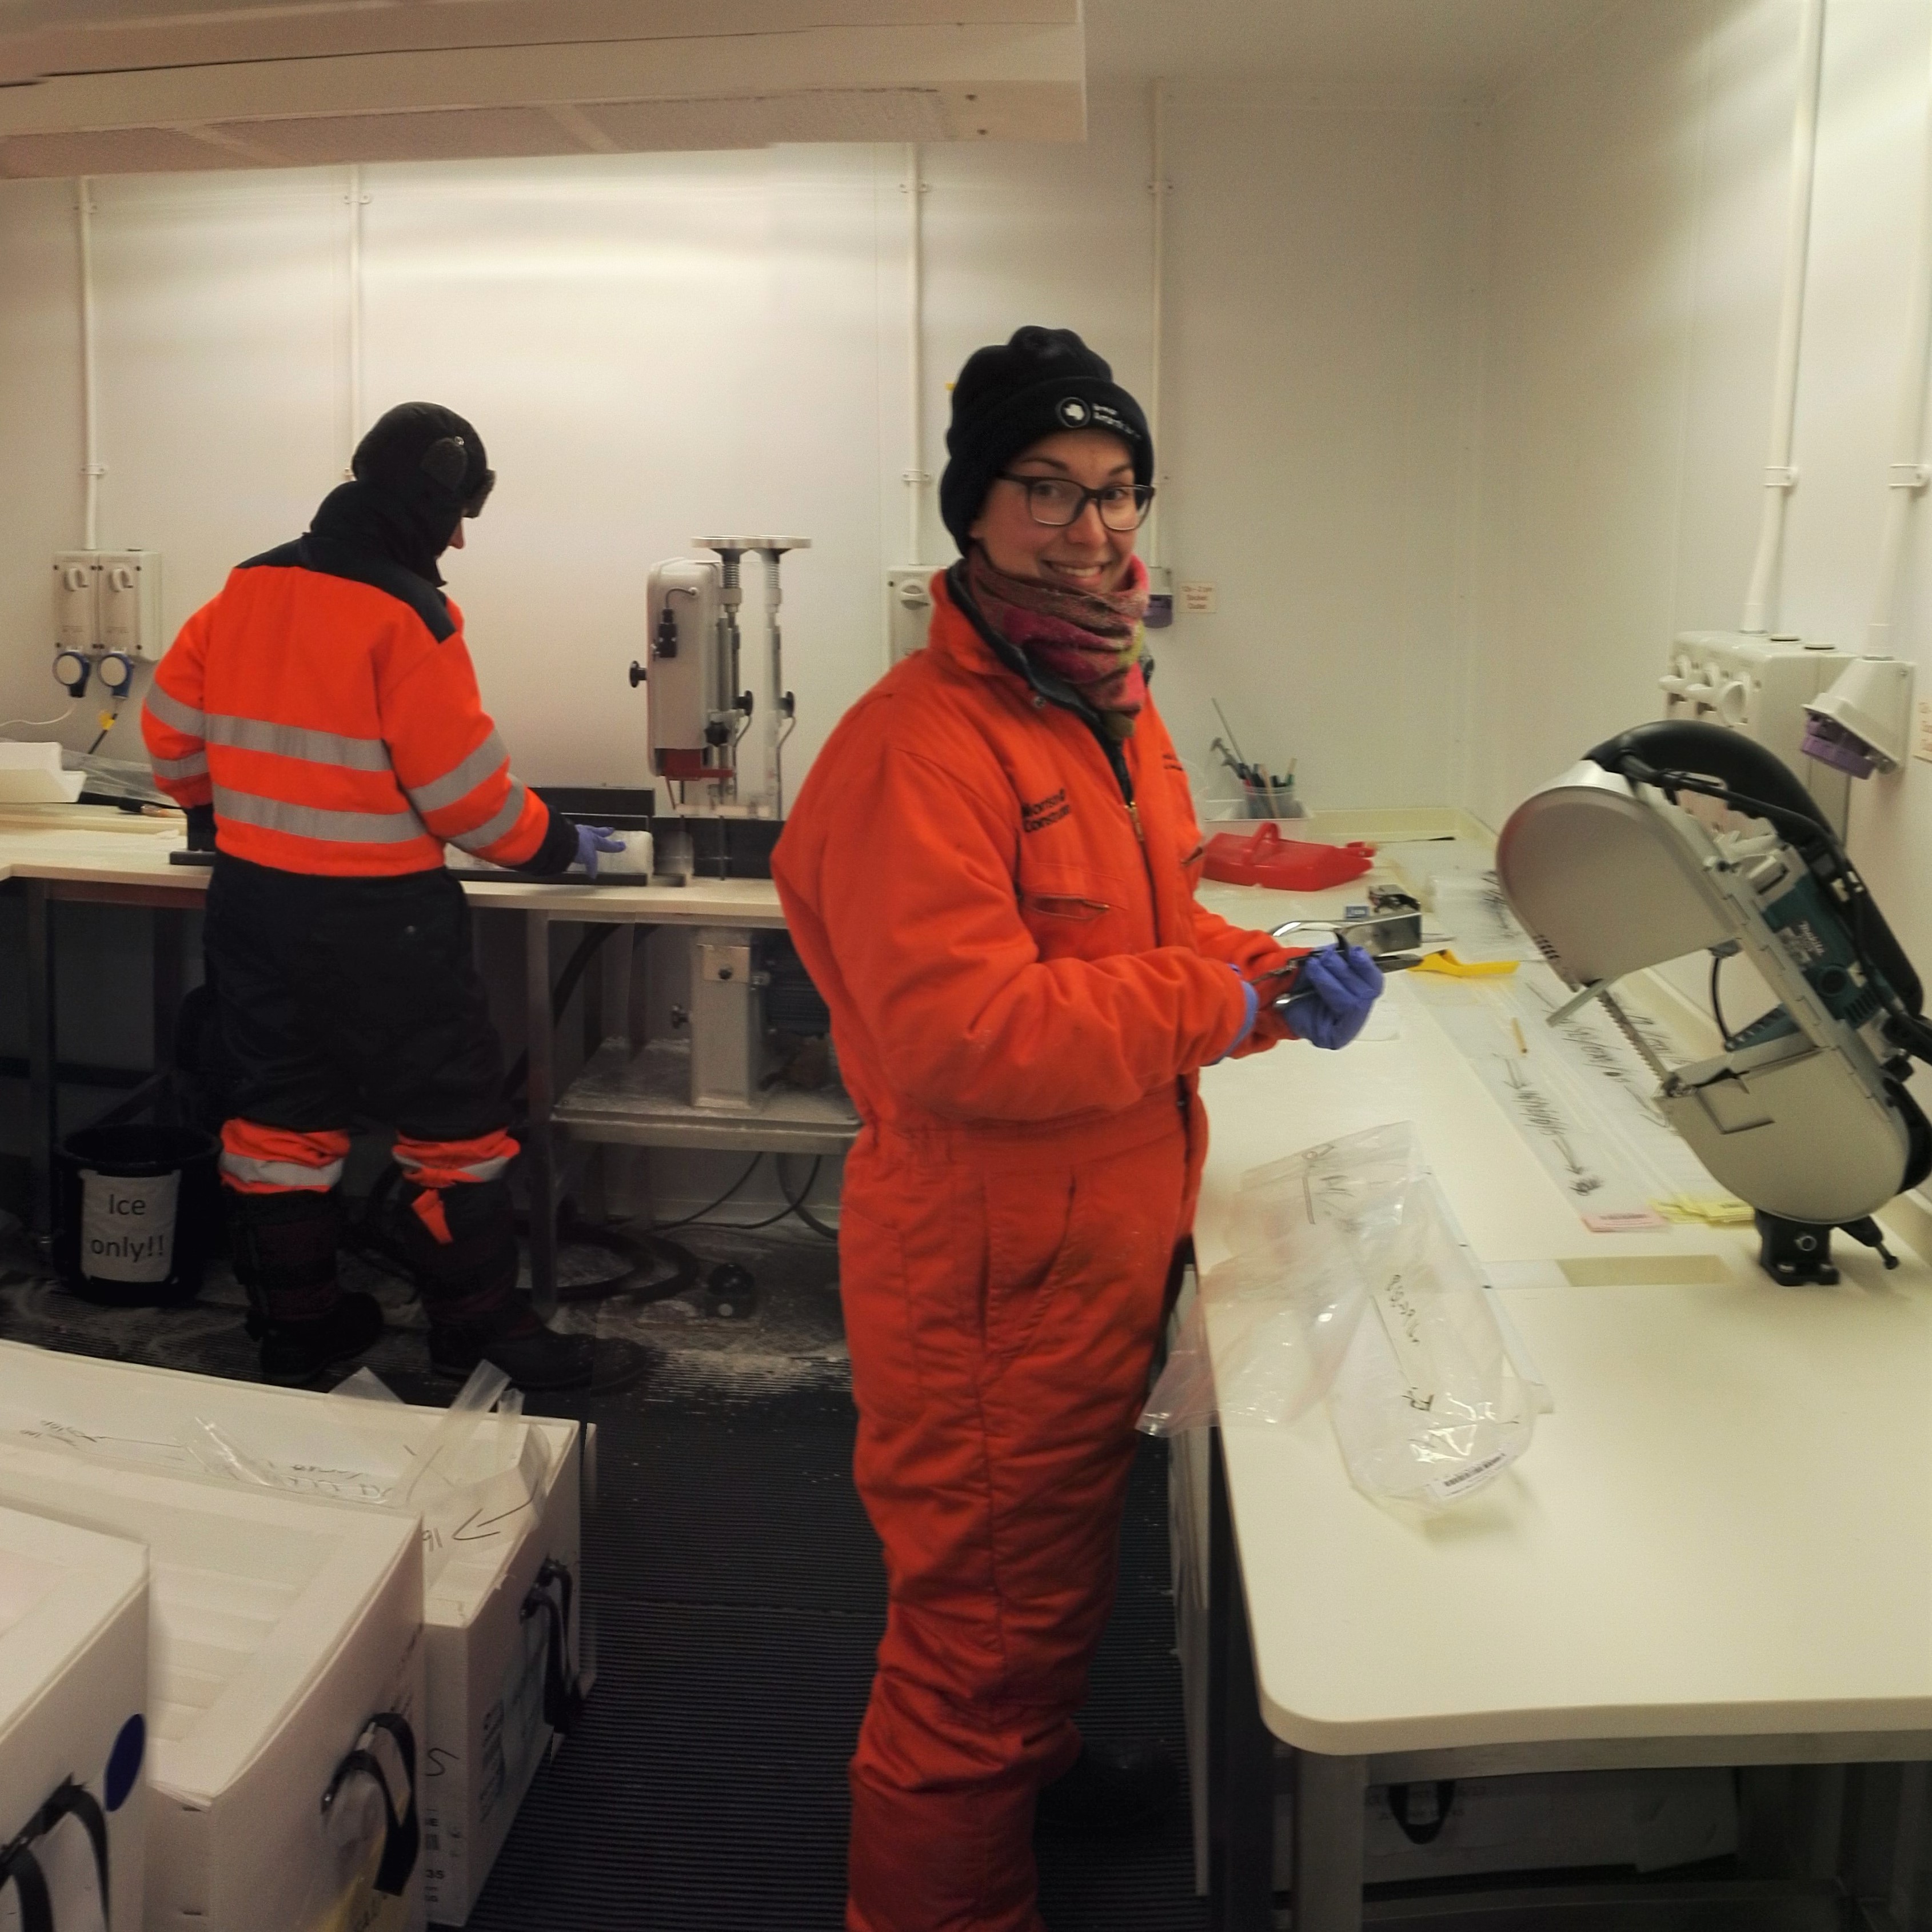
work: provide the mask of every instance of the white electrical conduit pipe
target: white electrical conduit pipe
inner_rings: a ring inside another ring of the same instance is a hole
[[[344,481],[352,477],[352,454],[363,432],[363,208],[368,198],[363,190],[362,168],[358,165],[350,166],[346,200],[349,212],[348,248],[347,443],[344,468]]]
[[[98,436],[98,368],[94,281],[92,249],[93,177],[81,177],[77,184],[76,216],[80,285],[82,388],[83,419],[84,548],[91,551],[98,548],[99,481],[104,472],[99,460]]]
[[[1150,353],[1150,364],[1146,414],[1157,464],[1159,460],[1163,357],[1166,210],[1168,188],[1166,175],[1166,81],[1156,79],[1152,89],[1150,188],[1151,199]],[[1160,500],[1157,494],[1146,522],[1142,542],[1144,560],[1151,568],[1160,562]]]
[[[922,539],[923,491],[932,477],[924,468],[923,238],[922,198],[927,189],[921,177],[920,146],[916,143],[908,143],[905,152],[906,178],[903,186],[908,200],[908,466],[902,474],[908,492],[908,563],[915,565],[920,561]]]
[[[1792,458],[1816,154],[1819,104],[1822,76],[1825,0],[1802,0],[1787,218],[1784,280],[1780,308],[1771,431],[1760,531],[1741,626],[1745,633],[1764,634],[1772,628],[1789,500],[1796,479]]]
[[[1874,656],[1890,656],[1904,576],[1906,539],[1916,502],[1932,478],[1924,452],[1924,420],[1928,391],[1928,364],[1932,363],[1932,75],[1928,75],[1928,110],[1921,188],[1919,236],[1910,289],[1910,303],[1886,515],[1874,600],[1868,632],[1867,650]]]

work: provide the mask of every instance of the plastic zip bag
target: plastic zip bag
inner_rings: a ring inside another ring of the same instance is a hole
[[[1366,1283],[1336,1229],[1318,1222],[1306,1222],[1289,1235],[1232,1257],[1213,1271],[1182,1310],[1178,1333],[1137,1426],[1148,1433],[1164,1437],[1221,1421],[1293,1424],[1322,1400],[1331,1387],[1366,1302]],[[1221,1371],[1218,1378],[1208,1347],[1205,1316],[1210,1300],[1221,1315]]]
[[[1214,1422],[1293,1424],[1325,1396],[1351,1479],[1370,1496],[1440,1508],[1484,1488],[1528,1447],[1537,1412],[1554,1406],[1485,1282],[1439,1188],[1421,1160],[1412,1125],[1402,1121],[1306,1150],[1243,1176],[1230,1213],[1231,1257],[1210,1273],[1184,1312],[1169,1358],[1150,1396],[1138,1426],[1163,1436]],[[1210,1306],[1216,1313],[1219,1359],[1210,1356],[1205,1317]]]
[[[1367,1282],[1343,1232],[1351,1215],[1378,1192],[1406,1182],[1415,1165],[1412,1132],[1405,1122],[1307,1149],[1244,1174],[1230,1210],[1230,1257],[1209,1274],[1183,1311],[1180,1329],[1138,1426],[1148,1434],[1166,1436],[1216,1422],[1292,1424],[1329,1393],[1367,1303]],[[1210,1303],[1225,1318],[1216,1323],[1222,1337],[1219,1379],[1208,1346],[1204,1314]]]
[[[1475,1494],[1528,1448],[1539,1404],[1537,1388],[1519,1372],[1482,1280],[1454,1228],[1434,1178],[1424,1174],[1366,1205],[1348,1231],[1369,1282],[1368,1310],[1330,1390],[1330,1412],[1345,1461],[1357,1486],[1370,1496],[1441,1507]]]

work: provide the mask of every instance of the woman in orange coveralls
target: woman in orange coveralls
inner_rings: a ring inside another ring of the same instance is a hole
[[[849,711],[817,760],[776,852],[774,872],[794,938],[829,1005],[842,1072],[864,1124],[844,1172],[841,1280],[860,1421],[854,1475],[886,1552],[890,1612],[855,1760],[847,1924],[852,1932],[1040,1932],[1030,1838],[1036,1819],[1090,1830],[1146,1824],[1172,1796],[1176,1774],[1153,1754],[1109,1760],[1084,1746],[1073,1720],[1112,1599],[1124,1490],[1178,1246],[1190,1226],[1206,1140],[1194,1076],[1204,1063],[1294,1036],[1251,983],[1290,957],[1266,934],[1238,930],[1194,902],[1201,842],[1180,764],[1146,692],[1139,631],[1147,580],[1133,538],[1151,494],[1152,448],[1142,410],[1072,332],[1029,328],[970,358],[956,386],[940,508],[964,556],[935,582],[930,640]],[[1380,979],[1366,961],[1329,956],[1303,977],[1327,1004],[1301,1030],[1336,1046],[1358,1029]]]

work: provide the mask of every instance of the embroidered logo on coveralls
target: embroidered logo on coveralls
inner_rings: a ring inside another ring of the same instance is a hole
[[[1063,788],[1046,799],[1035,802],[1022,802],[1022,832],[1033,833],[1070,816],[1070,806],[1067,802],[1066,788]]]

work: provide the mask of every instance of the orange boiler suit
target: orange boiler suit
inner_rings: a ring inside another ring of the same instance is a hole
[[[190,616],[157,670],[141,720],[157,782],[187,811],[212,807],[219,858],[210,886],[206,947],[234,1087],[220,1159],[224,1183],[237,1194],[327,1193],[340,1183],[358,1104],[397,1123],[396,1159],[420,1190],[417,1209],[439,1244],[448,1244],[443,1190],[498,1180],[515,1156],[497,1043],[474,963],[464,895],[443,865],[446,842],[504,866],[561,871],[575,854],[575,832],[511,774],[508,752],[482,706],[456,604],[410,570],[311,535],[237,566],[218,594]]]
[[[840,1066],[863,1124],[845,1168],[840,1232],[842,1290],[859,1417],[854,1478],[885,1550],[889,1619],[850,1777],[853,1808],[847,1926],[854,1932],[1040,1932],[1030,1841],[1036,1790],[1070,1767],[1082,1748],[1074,1720],[1113,1595],[1120,1514],[1176,1246],[1190,1227],[1206,1143],[1195,1074],[1228,1047],[1246,1011],[1242,982],[1292,957],[1266,934],[1239,930],[1196,903],[1201,841],[1182,768],[1151,702],[1122,749],[1124,787],[1090,718],[1035,681],[1018,655],[983,634],[939,577],[928,646],[896,668],[846,714],[814,764],[775,854],[773,872],[796,946],[829,1004]],[[1291,1036],[1266,1006],[1244,1052]]]

